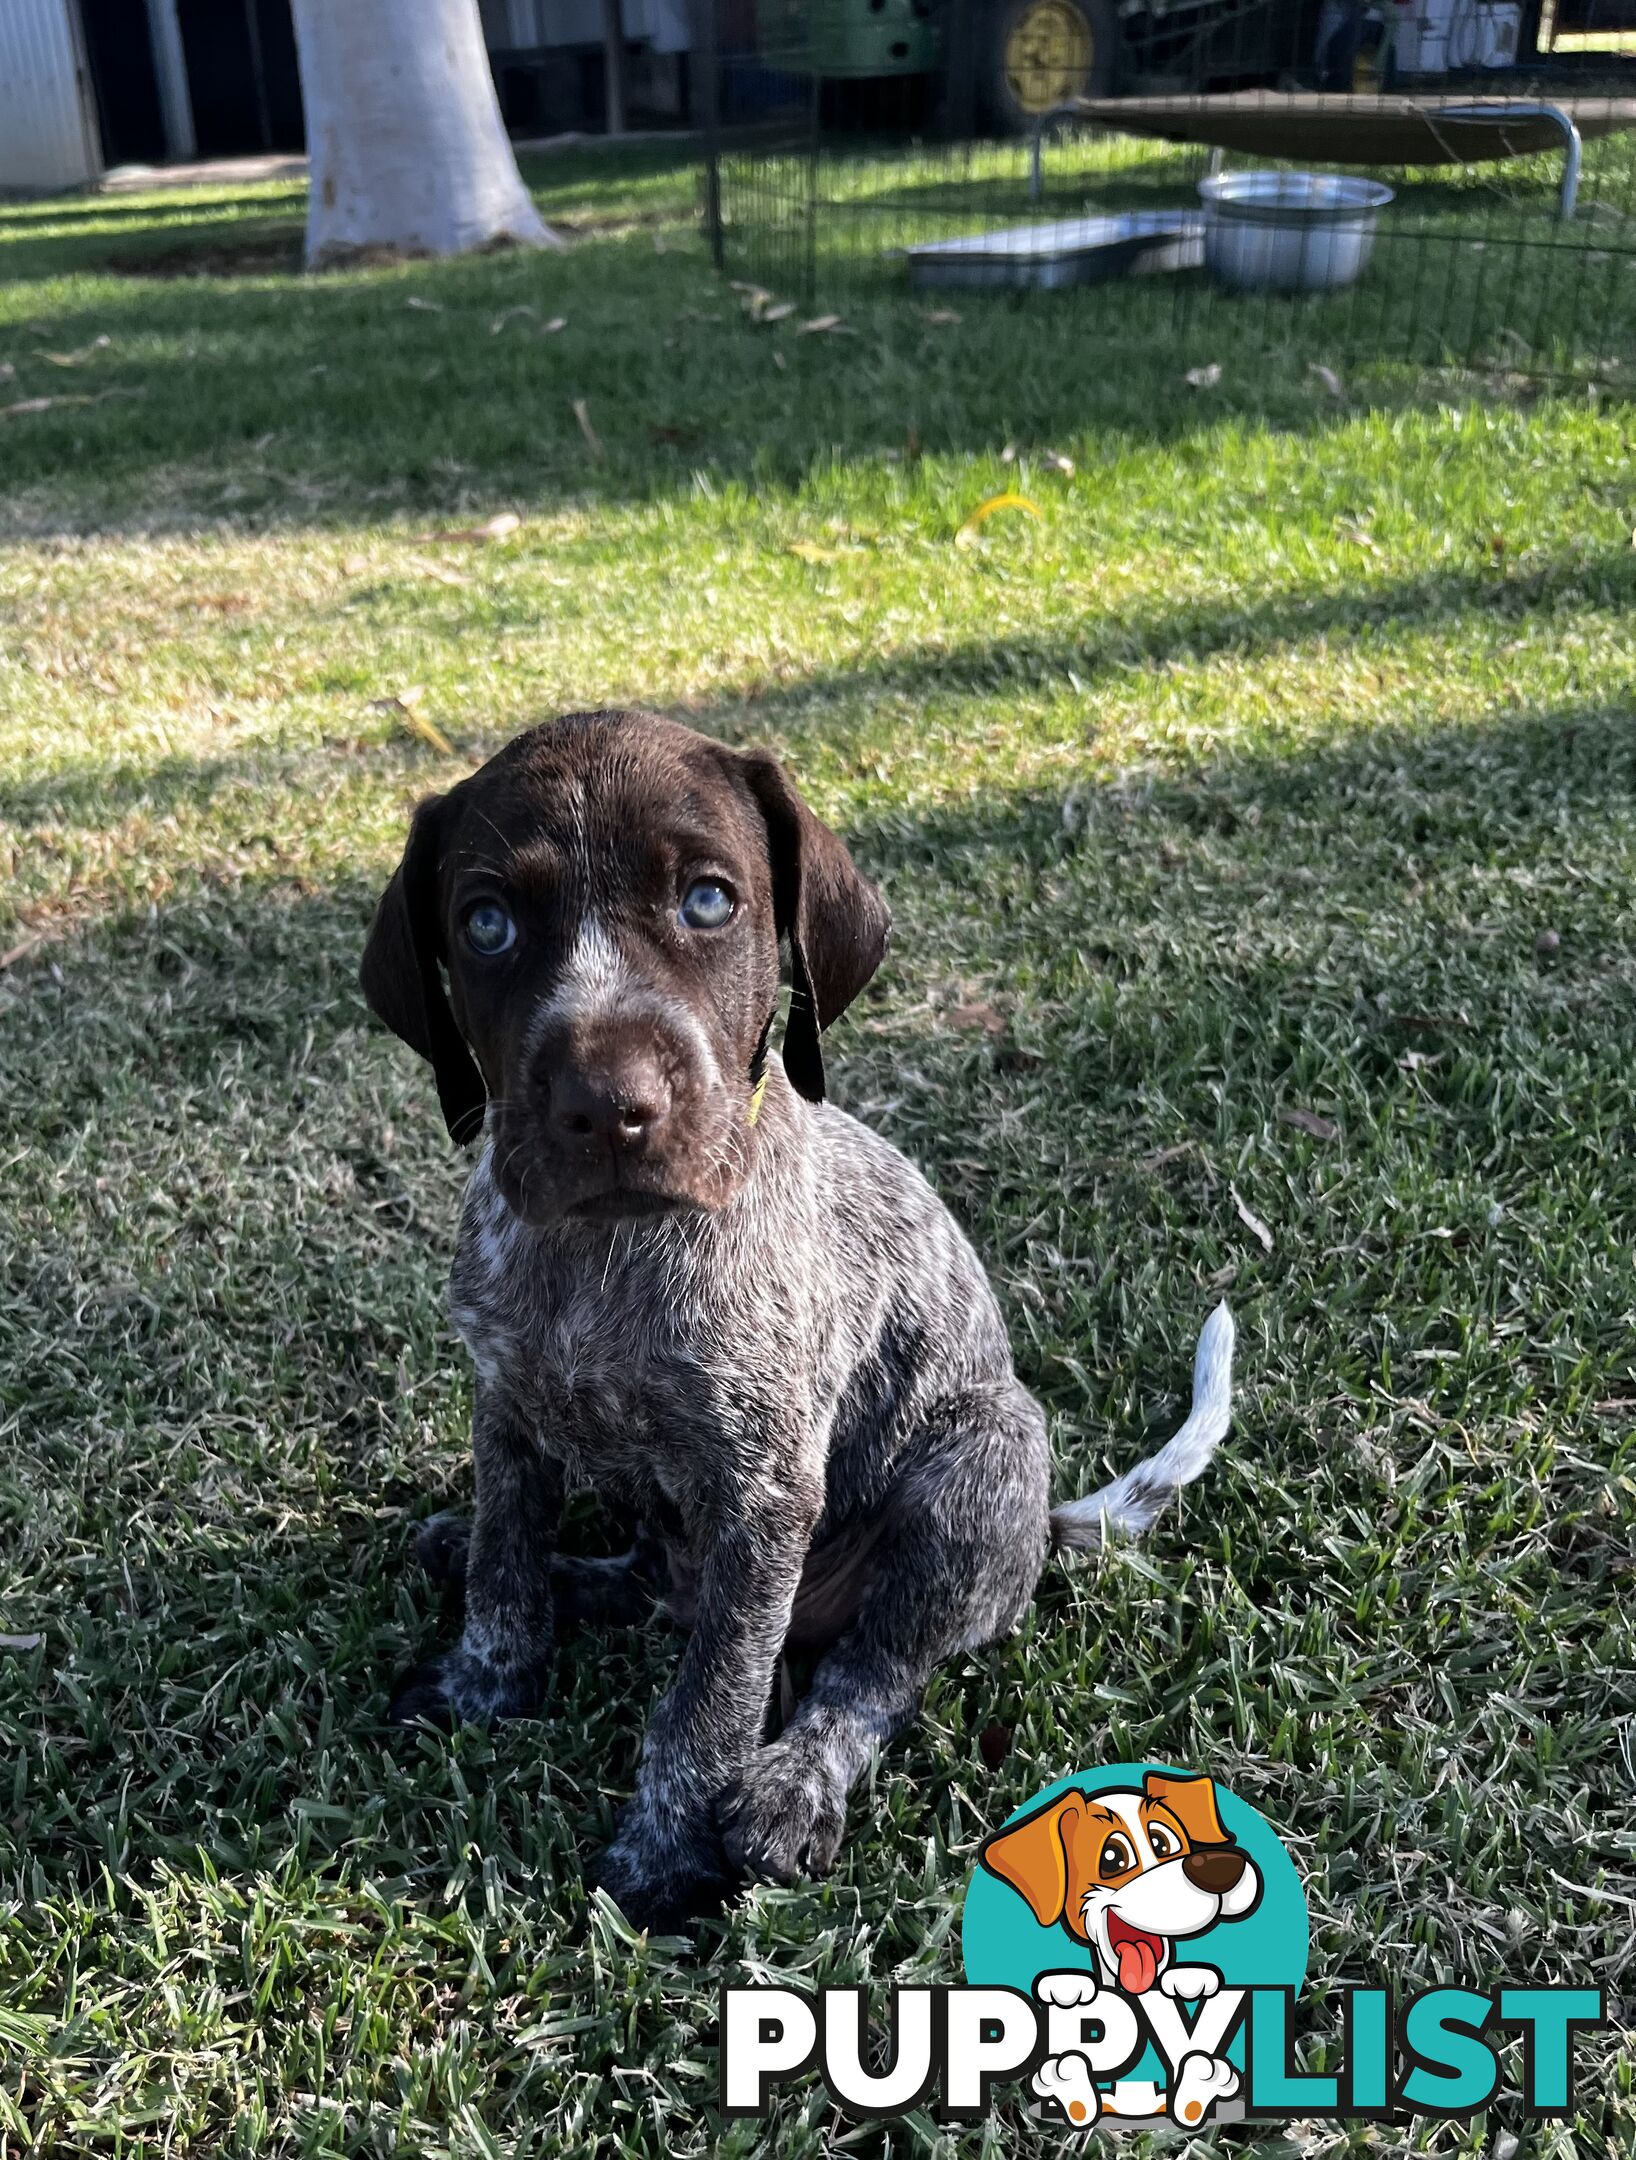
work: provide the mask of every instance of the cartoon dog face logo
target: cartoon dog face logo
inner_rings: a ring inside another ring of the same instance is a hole
[[[1213,1782],[1208,1776],[1176,1778],[1149,1771],[1140,1787],[1087,1793],[1071,1789],[985,1842],[980,1855],[984,1867],[1023,1896],[1041,1926],[1057,1925],[1093,1951],[1102,1983],[1137,1996],[1163,1982],[1165,1993],[1198,1997],[1220,1984],[1211,1968],[1178,1966],[1173,1945],[1254,1911],[1262,1893],[1261,1875],[1221,1822]]]

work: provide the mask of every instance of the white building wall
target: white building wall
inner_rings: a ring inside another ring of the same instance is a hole
[[[0,190],[43,192],[80,186],[95,178],[100,168],[100,154],[72,0],[0,0]]]

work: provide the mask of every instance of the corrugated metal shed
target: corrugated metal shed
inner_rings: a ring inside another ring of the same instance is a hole
[[[0,190],[43,192],[83,185],[97,176],[100,166],[97,132],[89,106],[75,0],[0,0]]]

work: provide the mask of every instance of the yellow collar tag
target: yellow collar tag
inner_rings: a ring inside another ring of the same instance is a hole
[[[752,1127],[756,1124],[760,1113],[767,1086],[767,1075],[764,1071],[753,1087],[748,1103],[745,1118],[746,1125]]]

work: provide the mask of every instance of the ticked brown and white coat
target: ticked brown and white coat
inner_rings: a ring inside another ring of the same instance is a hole
[[[429,1524],[421,1549],[435,1571],[465,1580],[461,1639],[422,1666],[394,1699],[395,1718],[492,1719],[537,1709],[556,1623],[641,1610],[654,1575],[689,1639],[646,1735],[637,1785],[598,1875],[634,1920],[677,1918],[744,1873],[782,1878],[833,1860],[848,1791],[874,1750],[910,1717],[935,1665],[1012,1627],[1028,1602],[1050,1545],[1093,1545],[1107,1526],[1133,1533],[1206,1464],[1227,1427],[1232,1324],[1222,1307],[1200,1337],[1192,1416],[1165,1449],[1100,1492],[1050,1511],[1046,1421],[1018,1379],[983,1267],[945,1206],[900,1152],[824,1100],[820,1037],[880,965],[889,932],[885,903],[769,756],[738,752],[651,714],[572,714],[522,736],[449,793],[422,805],[369,937],[361,980],[372,1008],[431,1063],[451,1134],[479,1141],[452,1266],[452,1311],[475,1364],[475,1517]],[[643,1526],[630,1555],[576,1560],[556,1549],[564,1494],[588,1484]],[[764,1740],[769,1699],[786,1645],[819,1653],[810,1687],[776,1738]],[[792,987],[781,1053],[772,1047],[784,942]]]

